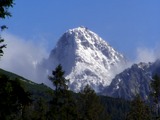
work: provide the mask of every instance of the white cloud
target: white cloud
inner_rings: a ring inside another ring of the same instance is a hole
[[[160,49],[158,44],[153,48],[141,47],[137,48],[137,54],[136,58],[135,63],[144,62],[148,63],[149,62],[153,62],[157,60],[158,59],[160,59],[160,54],[159,53]]]
[[[150,62],[154,62],[157,58],[157,56],[155,52],[155,49],[143,48],[138,48],[137,50],[137,54],[136,63],[141,62],[147,62],[145,63]]]
[[[39,80],[37,79],[36,68],[37,64],[41,62],[44,58],[48,57],[48,54],[45,45],[45,41],[43,40],[41,40],[34,42],[34,40],[25,40],[16,36],[6,33],[2,36],[6,39],[5,40],[4,44],[5,43],[7,44],[7,48],[4,49],[4,56],[1,57],[0,66],[3,69],[13,72],[33,81],[39,83],[43,82],[43,81],[39,79]]]

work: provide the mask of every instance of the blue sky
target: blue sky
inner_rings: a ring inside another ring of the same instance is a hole
[[[15,6],[10,10],[13,16],[9,19],[1,20],[0,25],[5,24],[10,28],[3,33],[7,47],[4,51],[4,56],[0,59],[1,61],[0,67],[6,70],[13,72],[22,76],[28,79],[34,80],[34,82],[42,82],[37,75],[36,71],[36,66],[45,58],[47,58],[50,52],[54,47],[57,41],[64,32],[70,29],[81,26],[85,26],[91,30],[96,33],[110,44],[110,45],[123,54],[128,58],[131,63],[145,62],[154,61],[158,57],[160,57],[159,51],[160,51],[160,0],[15,0]]]
[[[136,57],[137,48],[141,48],[154,49],[159,47],[160,45],[160,1],[158,0],[99,0],[15,0],[15,6],[10,10],[13,16],[3,22],[10,28],[6,31],[11,34],[27,40],[33,39],[35,42],[39,42],[39,39],[44,38],[48,44],[48,52],[52,49],[59,38],[66,30],[77,27],[82,25],[87,27],[96,33],[101,37],[106,40],[109,44],[117,50],[124,54],[127,58],[131,59]]]

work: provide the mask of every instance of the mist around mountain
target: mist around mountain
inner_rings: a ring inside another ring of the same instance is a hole
[[[48,59],[43,61],[43,62],[42,66],[46,68],[49,73],[60,63],[63,67],[65,74],[66,78],[70,79],[70,81],[69,85],[70,89],[76,92],[79,92],[84,86],[88,84],[89,85],[97,92],[101,92],[104,88],[110,84],[112,79],[120,70],[119,66],[123,66],[124,67],[126,63],[126,59],[125,58],[122,54],[118,52],[112,47],[104,40],[95,33],[89,30],[89,29],[82,26],[77,28],[71,29],[65,32],[60,38],[56,46],[51,52]]]

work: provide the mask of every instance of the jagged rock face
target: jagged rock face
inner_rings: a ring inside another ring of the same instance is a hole
[[[58,64],[61,64],[65,72],[65,77],[70,79],[69,88],[75,92],[79,92],[86,84],[89,84],[94,90],[100,94],[107,95],[112,97],[116,97],[123,98],[130,100],[134,98],[136,94],[140,94],[142,98],[146,100],[150,92],[150,81],[152,80],[152,76],[158,72],[160,76],[160,59],[153,63],[143,63],[135,64],[118,74],[117,69],[126,64],[126,61],[123,55],[114,50],[109,44],[93,32],[84,27],[78,27],[78,28],[67,30],[69,31],[65,32],[59,40],[55,48],[52,50],[48,59],[43,61],[42,68],[45,68],[45,71],[40,72],[46,74],[45,72],[49,73],[56,68]],[[51,86],[50,83],[46,85]]]
[[[111,80],[114,76],[111,71],[113,67],[117,66],[120,63],[125,63],[125,59],[124,59],[123,55],[114,50],[110,45],[96,34],[93,32],[84,27],[80,27],[73,29],[69,30],[65,33],[62,36],[59,40],[56,47],[52,51],[49,57],[48,61],[49,65],[49,69],[52,70],[59,64],[61,64],[66,73],[66,78],[70,78],[70,83],[69,85],[72,90],[77,92],[81,90],[86,84],[88,84],[95,89],[97,93],[98,92],[102,91],[104,87],[109,85],[111,81]]]
[[[129,68],[125,70],[121,73],[117,75],[116,76],[112,81],[110,85],[102,92],[106,95],[108,95],[114,97],[124,98],[130,100],[134,98],[136,94],[140,94],[141,97],[145,100],[147,100],[151,90],[150,85],[151,79],[152,81],[152,76],[158,73],[159,73],[160,67],[160,62],[158,59],[156,62],[152,63],[141,63],[132,65],[131,68]]]

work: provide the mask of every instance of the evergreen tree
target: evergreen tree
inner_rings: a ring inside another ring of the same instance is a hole
[[[160,109],[159,111],[160,108],[159,103],[160,105],[159,101],[160,103],[160,77],[156,74],[157,75],[153,76],[153,79],[150,84],[151,88],[151,94],[150,94],[153,99],[153,101],[155,104],[154,108],[156,109],[156,116],[157,118],[160,117]]]
[[[18,79],[11,80],[5,75],[0,75],[0,119],[3,120],[12,120],[14,119],[22,116],[23,106],[25,106],[29,104],[30,102],[31,104],[30,94],[23,89],[23,86],[22,88]]]
[[[13,0],[0,0],[0,19],[5,19],[7,17],[11,17],[11,13],[7,10],[11,7],[13,7]],[[5,25],[0,25],[0,30],[1,28],[0,35],[0,56],[4,55],[3,54],[3,48],[7,47],[5,46],[7,45],[3,44],[4,40],[1,36],[1,31],[2,31],[7,28]]]
[[[13,0],[0,0],[0,18],[5,19],[7,17],[11,17],[11,13],[7,10],[11,7],[13,7]]]
[[[89,85],[86,85],[84,89],[80,92],[80,104],[79,102],[80,106],[79,111],[80,115],[80,119],[83,120],[104,120],[102,119],[107,120],[108,118],[108,117],[104,109],[104,108],[101,103],[99,98],[96,94],[94,90],[92,89],[91,88]]]
[[[130,110],[126,117],[126,120],[151,120],[151,113],[148,106],[144,103],[144,100],[143,102],[138,94],[133,101],[132,99],[131,106]]]
[[[39,98],[39,99],[35,101],[34,106],[33,113],[32,114],[32,118],[35,120],[46,120],[47,119],[46,114],[48,110],[47,102],[46,102],[44,98],[40,97],[42,98]]]
[[[68,85],[67,85],[69,81],[68,79],[65,79],[64,74],[65,73],[62,69],[62,66],[60,65],[58,65],[56,69],[52,73],[53,76],[49,76],[49,80],[51,80],[53,84],[53,85],[55,88],[54,97],[53,95],[53,100],[51,102],[51,106],[50,111],[48,116],[50,117],[47,119],[56,120],[74,120],[76,116],[76,112],[75,103],[73,99],[72,95],[68,89]]]

